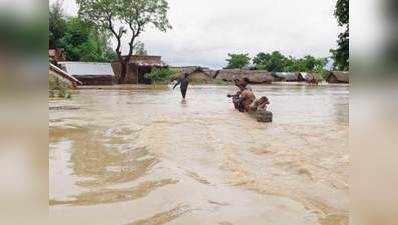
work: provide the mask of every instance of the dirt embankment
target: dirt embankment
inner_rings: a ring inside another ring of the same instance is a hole
[[[207,68],[197,67],[180,67],[178,68],[172,68],[177,72],[171,77],[171,81],[175,80],[184,74],[189,74],[189,78],[192,83],[207,84],[212,83],[217,84],[228,83],[233,82],[234,79],[241,79],[245,78],[245,77],[249,79],[251,83],[256,84],[269,84],[276,80],[272,73],[266,71],[258,70],[233,69],[212,70]]]

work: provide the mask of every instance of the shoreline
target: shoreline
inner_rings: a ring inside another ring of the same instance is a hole
[[[83,86],[79,86],[74,90],[88,90],[92,89],[115,90],[154,90],[158,89],[161,90],[171,86],[171,84],[157,84],[154,86],[151,84],[117,84],[113,85],[97,85]],[[302,82],[274,82],[271,84],[248,84],[251,86],[290,86],[294,87],[301,86],[326,87],[336,87],[334,86],[343,87],[349,87],[351,84],[341,83],[321,83],[317,85],[310,84]],[[230,83],[223,84],[209,83],[193,83],[188,86],[194,86],[221,87],[226,86],[224,87],[234,86],[234,84]]]

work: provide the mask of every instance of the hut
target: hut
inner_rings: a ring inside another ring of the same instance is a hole
[[[275,77],[275,81],[293,82],[304,82],[305,80],[304,76],[301,73],[297,72],[275,72],[277,73],[272,73],[272,77],[273,75]]]
[[[71,75],[59,68],[53,64],[50,63],[49,66],[49,76],[53,76],[56,77],[61,80],[65,83],[71,88],[76,88],[76,86],[81,85],[83,85],[83,83]]]
[[[59,62],[60,67],[66,72],[83,83],[83,85],[113,85],[115,78],[115,76],[110,63],[85,62]]]
[[[61,61],[65,61],[66,59],[66,55],[64,49],[49,49],[48,52],[50,61],[56,62]]]
[[[245,77],[249,79],[250,83],[257,84],[268,84],[272,83],[275,79],[270,72],[263,70],[257,70],[237,69],[224,69],[217,71],[214,78],[217,80],[223,80],[221,81],[231,82],[235,79],[241,79],[245,78]]]
[[[186,67],[171,67],[172,71],[173,70],[177,72],[171,77],[171,81],[175,80],[183,74],[188,74],[189,76],[189,80],[194,83],[211,83],[212,79],[215,74],[217,72],[208,68],[197,66],[188,66]]]
[[[127,73],[125,81],[127,83],[132,83],[151,84],[151,80],[144,77],[144,75],[150,72],[154,68],[159,68],[168,67],[165,63],[161,61],[161,56],[145,55],[131,55],[128,65]],[[116,76],[119,77],[121,72],[121,64],[117,60],[112,63],[112,68]],[[124,58],[127,56],[123,56]]]
[[[347,72],[333,71],[326,77],[326,81],[329,83],[349,83],[349,73]]]

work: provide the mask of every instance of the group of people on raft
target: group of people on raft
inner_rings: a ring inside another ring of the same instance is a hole
[[[248,85],[250,81],[247,77],[242,79],[234,79],[234,83],[237,88],[238,86],[238,90],[234,95],[228,94],[227,97],[232,98],[235,109],[241,112],[255,112],[259,110],[267,111],[267,107],[270,103],[267,97],[263,96],[257,100],[252,90]],[[185,73],[177,81],[173,87],[173,91],[176,86],[180,85],[181,94],[184,102],[185,100],[186,93],[189,83],[188,78],[189,74]]]

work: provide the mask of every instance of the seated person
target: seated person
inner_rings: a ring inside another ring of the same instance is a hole
[[[247,86],[249,81],[247,78],[242,79],[244,80],[234,79],[235,87],[236,85],[239,89],[235,95],[227,95],[227,97],[232,97],[235,109],[239,110],[241,112],[246,112],[250,111],[250,106],[253,102],[255,100],[255,96],[250,88],[249,90]]]
[[[240,111],[243,112],[249,112],[251,104],[255,101],[255,96],[253,92],[250,90],[246,89],[241,92],[239,100],[240,101],[241,109]]]

